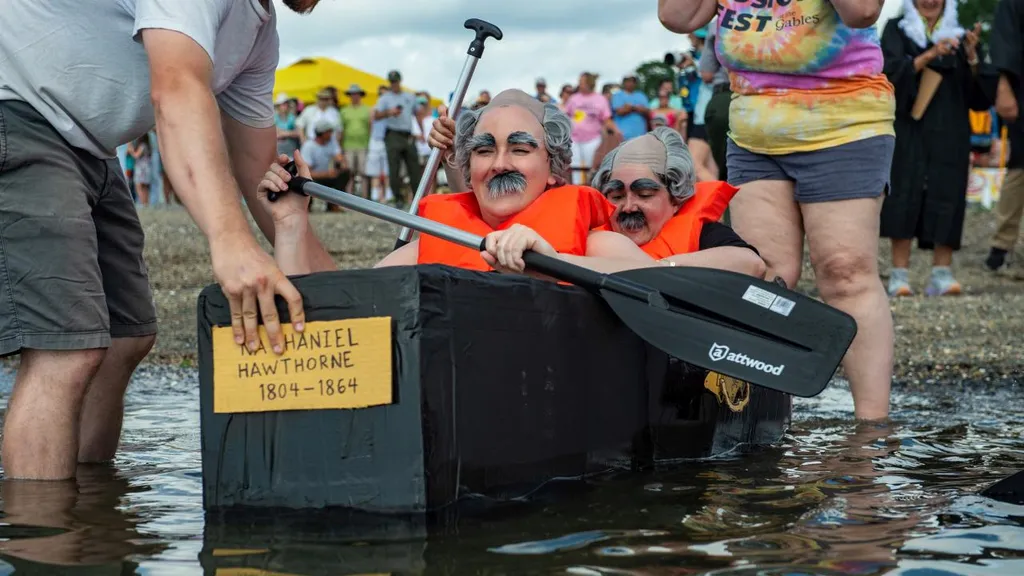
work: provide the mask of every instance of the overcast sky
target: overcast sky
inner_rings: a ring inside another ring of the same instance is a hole
[[[688,45],[687,37],[666,31],[657,20],[656,0],[324,0],[310,15],[299,16],[278,2],[282,68],[306,56],[326,56],[383,77],[392,67],[401,70],[407,87],[428,90],[432,95],[447,99],[465,62],[467,48],[474,35],[462,26],[467,18],[479,18],[497,25],[504,33],[503,41],[489,40],[466,95],[469,101],[483,89],[495,92],[512,87],[532,91],[535,77],[546,77],[549,91],[556,94],[561,83],[572,83],[583,70],[600,73],[599,84],[616,81],[643,61],[663,58],[666,51],[684,50]],[[902,0],[885,0],[882,21],[898,12]]]

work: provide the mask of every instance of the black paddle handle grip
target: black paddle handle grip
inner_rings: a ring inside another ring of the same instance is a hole
[[[302,194],[306,194],[302,188],[303,184],[312,181],[308,179],[297,175],[297,168],[294,161],[291,161],[284,166],[285,170],[292,176],[288,183],[288,190]],[[269,202],[274,202],[281,196],[282,192],[268,192],[267,197]]]
[[[502,31],[495,25],[479,19],[472,18],[465,21],[464,28],[472,30],[477,34],[471,43],[467,52],[471,56],[480,58],[484,51],[484,44],[487,39],[492,37],[500,41],[503,37]]]
[[[585,267],[573,264],[559,258],[552,257],[528,250],[523,253],[523,259],[529,269],[563,281],[594,291],[605,289],[613,291],[623,295],[632,297],[656,306],[665,306],[663,298],[658,292],[625,279],[595,271]],[[481,250],[485,249],[482,242]]]

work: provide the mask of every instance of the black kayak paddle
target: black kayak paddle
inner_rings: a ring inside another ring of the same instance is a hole
[[[621,321],[647,342],[679,360],[754,384],[802,397],[816,396],[827,386],[858,330],[853,317],[824,303],[774,283],[729,271],[685,266],[640,268],[612,274],[601,273],[528,250],[522,257],[530,270],[585,288],[604,300]],[[292,175],[288,189],[473,249],[484,251],[484,239],[479,236],[296,176],[294,161],[285,166]],[[267,198],[274,202],[280,194],[271,192]]]

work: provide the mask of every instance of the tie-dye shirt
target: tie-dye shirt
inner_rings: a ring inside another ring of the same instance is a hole
[[[894,90],[882,71],[883,59],[875,28],[854,29],[843,24],[830,0],[718,0],[717,39],[715,46],[718,58],[729,71],[734,94],[730,109],[730,137],[743,148],[756,153],[779,154],[824,149],[878,135],[894,135]]]

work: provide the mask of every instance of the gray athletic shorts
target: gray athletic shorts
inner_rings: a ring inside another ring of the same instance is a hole
[[[874,198],[889,192],[890,174],[895,138],[891,136],[877,136],[818,151],[793,153],[782,155],[766,155],[748,151],[735,144],[730,137],[727,142],[727,166],[729,183],[734,186],[762,180],[785,180],[794,182],[794,195],[797,202],[808,203],[865,198]]]
[[[110,346],[111,338],[156,334],[156,312],[143,257],[144,235],[118,159],[102,160],[69,145],[38,113],[24,102],[0,101],[0,356],[17,352],[24,348],[58,350],[102,348]]]

